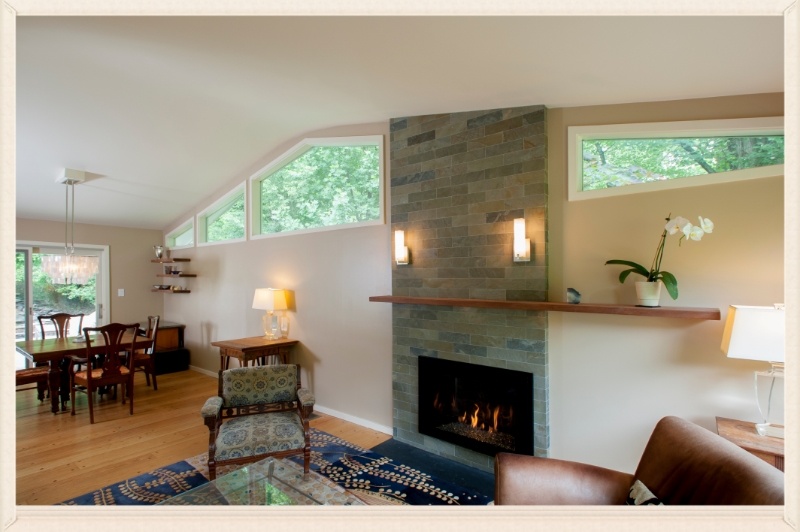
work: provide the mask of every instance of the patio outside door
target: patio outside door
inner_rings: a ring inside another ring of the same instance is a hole
[[[76,246],[75,255],[92,257],[98,264],[98,272],[84,284],[55,284],[43,267],[43,260],[49,256],[65,254],[63,245],[38,244],[36,245],[18,245],[16,255],[16,340],[41,338],[41,333],[36,316],[58,312],[64,312],[72,314],[84,313],[83,327],[87,327],[105,324],[109,298],[107,277],[108,247]],[[78,334],[74,325],[70,332],[73,336]]]

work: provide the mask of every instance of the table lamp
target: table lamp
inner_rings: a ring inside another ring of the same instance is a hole
[[[757,404],[763,423],[756,423],[756,431],[763,436],[784,437],[783,410],[783,374],[785,355],[785,312],[782,304],[777,304],[772,307],[730,305],[720,349],[730,358],[744,359],[770,362],[771,368],[767,371],[756,371],[754,377]]]
[[[264,332],[267,339],[277,339],[281,336],[280,329],[279,318],[274,311],[285,311],[287,307],[285,291],[283,289],[265,288],[260,288],[255,290],[252,308],[266,311],[262,319]]]

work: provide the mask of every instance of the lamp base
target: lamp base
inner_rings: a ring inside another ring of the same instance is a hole
[[[784,425],[777,425],[769,423],[760,423],[756,425],[756,430],[758,434],[762,436],[766,436],[784,439]]]
[[[780,438],[784,438],[784,380],[783,363],[772,363],[772,368],[767,371],[755,371],[755,386],[757,403],[762,422],[756,424],[756,429],[759,435]]]
[[[279,331],[278,316],[272,311],[267,311],[262,318],[262,322],[264,333],[265,339],[270,340],[274,340],[278,338],[280,333]]]

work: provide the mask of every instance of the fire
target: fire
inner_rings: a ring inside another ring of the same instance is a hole
[[[501,432],[499,428],[502,415],[502,410],[500,406],[482,405],[474,403],[471,411],[466,411],[458,416],[458,421],[473,428],[486,431],[492,433],[496,433]],[[510,409],[507,417],[511,416]]]

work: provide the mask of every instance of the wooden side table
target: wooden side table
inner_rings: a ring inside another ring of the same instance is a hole
[[[283,365],[288,363],[291,349],[300,342],[296,340],[286,339],[269,340],[262,336],[212,342],[212,346],[218,347],[220,351],[220,371],[228,369],[230,358],[237,358],[242,366],[247,366],[259,359],[263,363],[266,357],[277,356]]]
[[[754,423],[720,417],[716,417],[717,432],[721,436],[782,471],[784,470],[784,439],[758,435]]]

